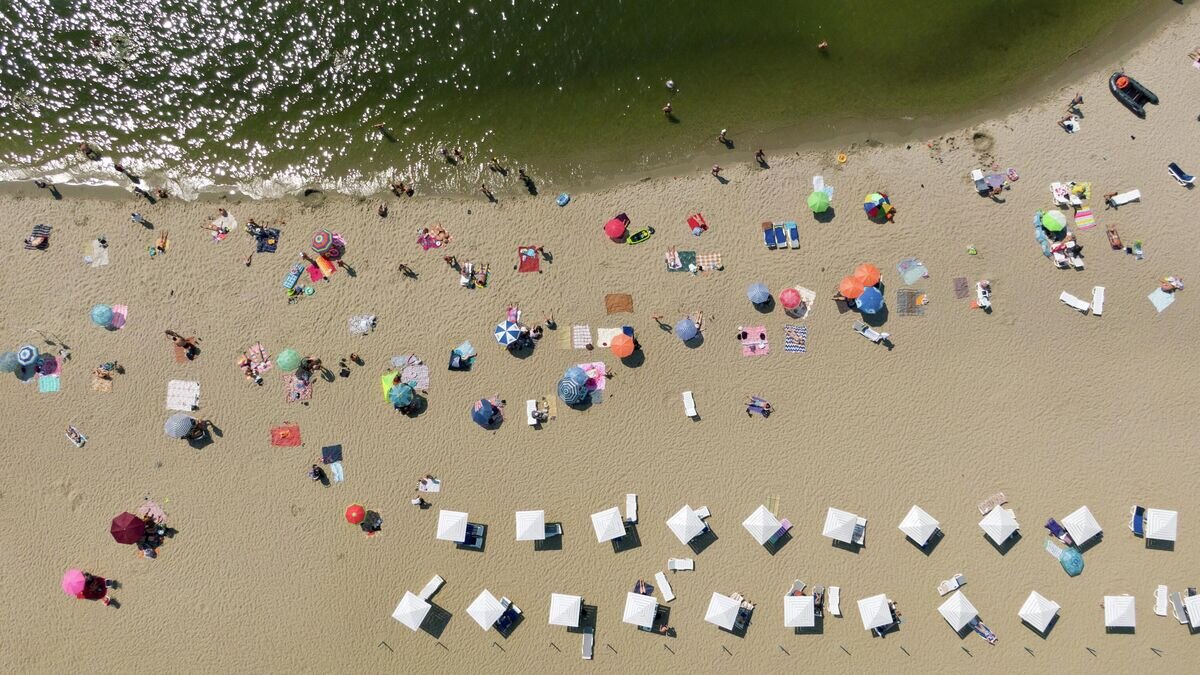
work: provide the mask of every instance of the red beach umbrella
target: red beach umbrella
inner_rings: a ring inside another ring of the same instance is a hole
[[[864,287],[877,285],[881,278],[881,272],[875,265],[868,263],[863,263],[856,268],[853,275]]]
[[[361,505],[353,504],[346,509],[345,516],[348,522],[355,525],[360,524],[365,518],[366,514],[365,510]]]
[[[797,308],[801,304],[802,300],[800,293],[794,288],[787,288],[780,292],[779,297],[781,305],[788,310],[792,310]]]
[[[604,227],[604,231],[609,238],[616,240],[623,239],[626,233],[627,227],[627,221],[619,217],[615,217],[607,222]]]
[[[859,280],[852,276],[847,276],[840,281],[839,288],[841,295],[847,298],[852,299],[859,297],[863,292],[864,288],[863,284]]]
[[[146,523],[134,514],[128,512],[124,512],[113,519],[110,528],[110,533],[117,542],[123,544],[133,544],[139,541],[145,536],[146,528]]]

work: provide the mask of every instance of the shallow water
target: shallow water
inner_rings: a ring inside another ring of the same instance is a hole
[[[840,3],[768,1],[751,5],[677,0],[589,3],[526,0],[303,2],[296,0],[26,0],[0,5],[0,167],[0,180],[52,174],[56,180],[126,183],[111,167],[113,159],[189,198],[200,190],[234,186],[253,196],[275,196],[310,185],[364,195],[385,187],[391,176],[417,180],[421,192],[465,189],[485,179],[493,186],[517,183],[483,167],[493,154],[506,166],[525,166],[543,185],[576,183],[598,173],[660,166],[710,146],[720,128],[744,143],[823,119],[897,117],[968,110],[1057,64],[1132,12],[1135,0],[1008,0],[862,0]],[[75,150],[85,140],[107,155],[103,162],[84,162]],[[466,160],[452,167],[438,151],[461,145]],[[670,99],[676,116],[669,121],[659,110]],[[823,39],[831,44],[827,53],[814,48]],[[386,135],[371,126],[386,123]]]

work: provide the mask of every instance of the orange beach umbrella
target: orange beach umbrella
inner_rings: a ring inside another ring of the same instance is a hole
[[[610,344],[610,348],[613,354],[619,358],[627,358],[635,352],[634,339],[630,336],[623,333],[614,337]]]
[[[847,276],[840,281],[839,288],[841,295],[847,298],[852,299],[859,297],[863,292],[864,288],[863,283],[853,276]]]
[[[881,272],[875,265],[868,263],[861,263],[855,270],[853,277],[861,283],[864,287],[877,285],[881,278]]]

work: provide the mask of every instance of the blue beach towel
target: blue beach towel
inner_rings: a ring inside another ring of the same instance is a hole
[[[38,385],[39,393],[54,393],[60,391],[60,377],[57,375],[51,375],[49,376],[40,376],[38,379]]]
[[[261,253],[275,253],[277,249],[280,230],[273,228],[264,228],[264,234],[260,236],[256,237],[257,243],[256,252]]]
[[[290,290],[294,288],[305,268],[304,264],[296,263],[291,269],[282,284],[285,289]]]

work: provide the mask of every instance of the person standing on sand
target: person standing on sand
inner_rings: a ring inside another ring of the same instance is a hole
[[[481,183],[480,188],[480,192],[491,202],[495,202],[496,199],[493,193],[488,187],[485,183]]]
[[[665,106],[662,109],[663,114],[668,118],[672,116],[673,112],[673,108],[671,103],[667,102]]]
[[[822,40],[817,46],[817,50],[824,52],[828,52],[829,46],[829,42]]]
[[[756,162],[761,165],[765,166],[766,164],[765,154],[764,150],[760,148],[756,152],[754,156]]]
[[[720,174],[722,169],[718,164],[714,164],[711,170],[712,176],[716,178],[720,178]]]
[[[722,129],[717,137],[717,142],[728,147],[729,142],[726,135],[727,133],[727,129]]]

